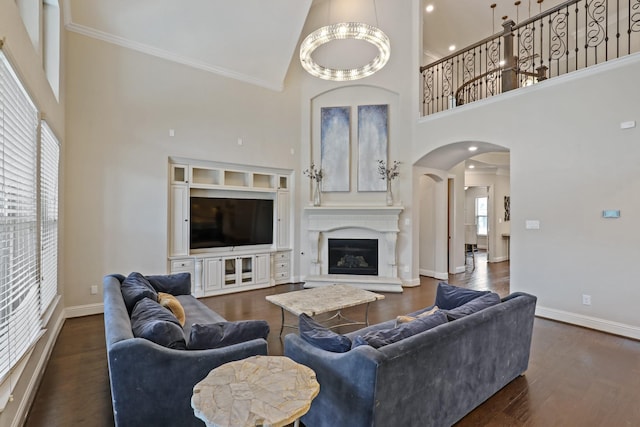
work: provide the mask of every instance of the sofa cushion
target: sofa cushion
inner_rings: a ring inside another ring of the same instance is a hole
[[[416,315],[411,316],[411,314],[399,316],[397,316],[396,321],[396,326],[400,325],[401,324],[413,321],[419,318],[420,318],[434,314],[435,312],[439,310],[439,306],[435,306],[427,310],[423,311]]]
[[[156,275],[146,276],[147,279],[156,291],[168,293],[174,295],[187,295],[191,294],[191,276],[189,272],[180,273],[165,275]]]
[[[478,297],[489,293],[491,291],[481,291],[452,286],[445,282],[439,282],[437,287],[435,303],[436,306],[443,310],[450,310],[460,306]]]
[[[240,343],[261,338],[266,340],[270,330],[268,323],[262,320],[245,320],[247,321],[221,322],[209,324],[193,324],[191,328],[188,346],[189,350],[200,350],[218,348]]]
[[[134,336],[147,339],[165,347],[176,349],[186,349],[186,344],[183,331],[174,315],[168,310],[152,299],[145,297],[136,303],[131,316],[131,325]]]
[[[131,313],[136,303],[146,297],[154,301],[157,301],[157,292],[146,278],[141,273],[133,272],[121,282],[121,290],[125,304],[129,313]]]
[[[303,313],[299,317],[299,329],[300,337],[309,343],[324,350],[339,353],[348,352],[351,348],[352,344],[350,338],[332,331],[325,326],[317,322],[309,316]]]
[[[401,324],[393,328],[376,330],[365,333],[364,335],[355,337],[353,347],[364,344],[367,344],[375,348],[379,348],[388,345],[417,334],[428,330],[442,324],[447,323],[447,316],[441,311],[436,311],[434,314],[418,318],[413,321]]]
[[[482,295],[460,306],[450,310],[443,310],[449,321],[455,320],[477,312],[481,310],[498,304],[501,300],[498,294],[492,292]]]

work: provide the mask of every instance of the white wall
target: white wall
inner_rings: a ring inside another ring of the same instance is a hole
[[[67,307],[89,306],[102,303],[102,292],[90,296],[90,285],[101,285],[103,275],[116,272],[127,274],[132,271],[147,273],[166,273],[167,267],[168,157],[173,156],[298,170],[300,125],[299,90],[294,76],[288,79],[284,92],[276,92],[197,70],[73,33],[69,33],[68,88],[67,130],[68,150],[64,204],[68,213],[65,250],[66,292]],[[175,137],[169,137],[169,129],[175,129]],[[242,138],[243,144],[238,146],[238,138]]]
[[[418,189],[420,196],[418,202],[418,207],[420,214],[420,221],[418,225],[419,233],[419,257],[420,275],[434,276],[438,275],[436,264],[436,255],[438,251],[433,243],[437,232],[437,224],[436,220],[438,208],[442,209],[443,204],[438,199],[438,186],[443,187],[443,181],[440,177],[425,175],[419,177]],[[439,273],[444,274],[441,270]]]
[[[634,337],[640,337],[640,323],[635,302],[640,298],[640,289],[635,282],[635,266],[640,253],[637,242],[636,224],[640,221],[640,177],[638,170],[640,151],[638,127],[621,131],[620,122],[640,119],[640,86],[636,83],[640,70],[640,54],[628,57],[541,83],[420,120],[413,148],[413,159],[417,161],[434,149],[452,143],[469,140],[488,142],[509,148],[511,157],[511,255],[511,290],[530,292],[538,297],[538,313],[545,316]],[[601,218],[602,209],[621,209],[621,219],[607,220]],[[540,230],[525,230],[525,220],[540,220]],[[582,294],[592,295],[592,306],[582,305]]]

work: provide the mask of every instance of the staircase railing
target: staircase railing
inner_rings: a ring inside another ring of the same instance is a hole
[[[423,82],[423,115],[428,115],[492,96],[603,62],[640,51],[640,0],[570,0],[517,24],[510,20],[504,22],[502,31],[451,55],[420,68]]]

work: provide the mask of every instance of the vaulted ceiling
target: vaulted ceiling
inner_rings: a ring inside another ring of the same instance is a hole
[[[312,7],[337,8],[333,3],[366,3],[362,8],[371,8],[371,0],[194,0],[188,2],[172,0],[64,0],[66,29],[111,43],[274,90],[281,90],[291,62],[298,59],[297,45],[305,35],[301,32]],[[448,47],[453,44],[460,48],[492,34],[492,11],[487,3],[476,0],[427,0],[425,4],[433,4],[435,10],[431,13],[424,12],[424,51],[433,59],[449,54]],[[520,19],[527,19],[530,2],[532,15],[537,13],[540,5],[532,0],[523,0],[518,8],[509,0],[492,0],[498,5],[495,9],[495,27],[499,29],[502,15],[515,20],[517,9]],[[545,9],[561,1],[548,0],[543,3]]]
[[[280,91],[313,0],[191,0],[187,1],[164,0],[67,0],[65,15],[67,29],[95,38],[218,74]]]

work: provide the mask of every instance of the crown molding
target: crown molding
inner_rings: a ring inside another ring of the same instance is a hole
[[[232,71],[224,68],[218,67],[161,49],[142,43],[137,42],[102,31],[72,22],[70,14],[65,13],[65,28],[70,31],[92,38],[123,47],[153,56],[201,70],[272,90],[280,92],[284,89],[283,83],[277,84]]]
[[[423,56],[427,56],[434,59],[434,61],[436,61],[443,58],[443,56],[437,53],[427,49],[423,49]]]

